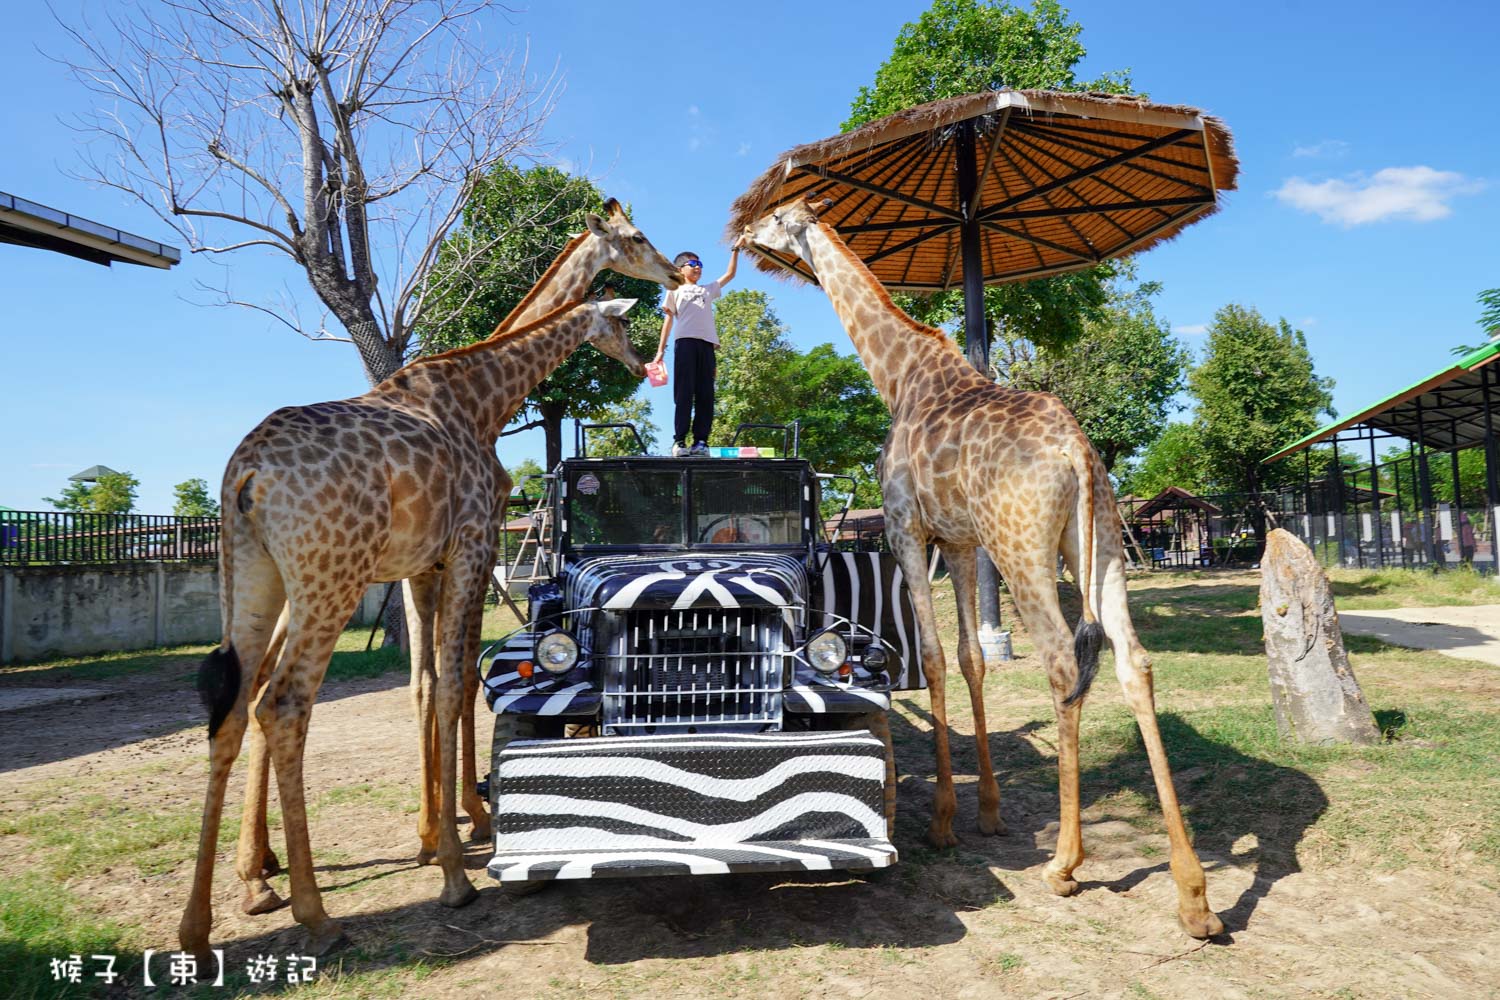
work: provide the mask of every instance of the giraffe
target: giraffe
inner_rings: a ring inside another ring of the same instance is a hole
[[[605,269],[674,287],[681,283],[681,271],[659,252],[632,222],[616,198],[605,201],[602,214],[587,213],[583,232],[573,237],[517,306],[497,326],[490,337],[533,322],[565,304],[582,301],[596,276]],[[268,750],[252,714],[250,728],[250,780],[245,801],[239,852],[241,859],[261,858],[260,867],[247,877],[242,909],[247,914],[268,913],[284,903],[264,880],[279,871],[281,865],[270,847],[267,822]],[[476,672],[463,669],[464,691],[460,723],[461,797],[475,840],[488,840],[491,828],[486,804],[477,793],[476,745],[474,707],[478,680]],[[411,631],[411,693],[421,739],[430,739],[429,694],[422,681],[433,676],[431,623],[420,618],[427,601],[403,582],[402,592]],[[436,813],[438,792],[435,773],[422,774],[418,828],[421,845],[417,862],[427,865],[435,857],[437,842]],[[474,617],[472,642],[477,649],[481,616]],[[274,654],[284,634],[285,620],[270,644]],[[509,409],[513,413],[530,390],[528,385]]]
[[[984,665],[978,649],[975,597],[976,546],[994,556],[1048,675],[1059,726],[1060,828],[1056,852],[1042,874],[1052,891],[1065,897],[1079,890],[1072,874],[1084,859],[1080,823],[1078,740],[1081,705],[1097,669],[1099,647],[1107,635],[1114,651],[1116,671],[1146,748],[1168,830],[1180,924],[1194,938],[1221,934],[1223,923],[1208,907],[1204,874],[1182,818],[1155,714],[1150,660],[1129,617],[1114,497],[1103,465],[1073,416],[1054,395],[1003,388],[977,373],[946,335],[916,322],[896,307],[876,278],[810,204],[793,202],[771,212],[744,230],[748,243],[800,257],[816,274],[892,415],[880,465],[887,538],[910,586],[921,628],[921,647],[935,730],[938,786],[928,840],[940,848],[957,844],[951,822],[956,807],[949,756],[943,660],[926,572],[925,545],[936,542],[949,566],[959,617],[958,659],[973,705],[979,766],[979,830],[987,835],[1004,832],[989,751],[982,692]],[[1061,549],[1082,594],[1083,618],[1075,637],[1062,616],[1055,585],[1056,558]]]
[[[342,940],[342,926],[326,913],[316,884],[309,842],[301,764],[311,709],[338,636],[370,581],[409,580],[421,629],[436,620],[434,633],[413,637],[413,646],[439,638],[441,671],[423,656],[422,773],[436,775],[435,855],[445,877],[440,903],[461,907],[477,895],[464,871],[455,811],[456,732],[463,686],[460,667],[473,659],[474,628],[498,539],[498,500],[509,493],[510,481],[494,455],[494,442],[527,392],[586,340],[642,376],[645,367],[631,345],[624,315],[635,300],[565,305],[539,320],[474,345],[413,362],[361,397],[277,410],[246,436],[230,458],[222,485],[221,606],[225,639],[200,667],[199,684],[209,710],[210,770],[192,889],[178,932],[183,949],[206,957],[211,923],[212,878],[225,786],[252,710],[277,776],[285,826],[293,917],[308,930],[312,954],[322,954]],[[243,825],[237,871],[250,893],[262,879],[263,857]]]

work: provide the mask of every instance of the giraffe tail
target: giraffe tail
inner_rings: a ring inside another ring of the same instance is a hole
[[[197,689],[203,704],[209,715],[208,737],[211,741],[237,701],[241,685],[242,670],[238,655],[232,646],[233,602],[233,574],[234,568],[231,519],[244,513],[240,495],[255,473],[237,476],[231,487],[228,481],[221,495],[221,520],[219,562],[219,573],[222,643],[200,663],[197,680]]]
[[[1080,450],[1069,451],[1069,458],[1075,469],[1079,490],[1075,517],[1081,537],[1079,541],[1078,578],[1083,615],[1074,638],[1074,648],[1077,670],[1074,688],[1063,701],[1063,705],[1069,706],[1081,701],[1091,687],[1098,670],[1099,656],[1105,635],[1094,606],[1096,599],[1094,578],[1096,567],[1095,536],[1094,477],[1092,446],[1084,441]]]

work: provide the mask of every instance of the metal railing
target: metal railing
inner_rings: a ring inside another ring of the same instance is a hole
[[[180,517],[169,515],[73,513],[52,511],[0,511],[0,564],[13,565],[114,563],[144,561],[216,561],[220,534],[219,517]]]

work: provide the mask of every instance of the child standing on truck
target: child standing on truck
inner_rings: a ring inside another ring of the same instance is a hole
[[[717,339],[712,303],[720,297],[723,288],[734,278],[742,240],[737,240],[732,248],[730,261],[724,274],[718,280],[699,285],[703,265],[699,255],[692,252],[679,253],[674,259],[684,281],[679,288],[668,291],[663,304],[665,316],[658,350],[653,360],[656,365],[662,362],[668,340],[675,325],[677,333],[673,372],[675,412],[673,457],[706,455],[713,419]],[[688,446],[690,430],[692,445]]]

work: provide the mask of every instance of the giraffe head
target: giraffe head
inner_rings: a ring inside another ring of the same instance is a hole
[[[778,207],[745,229],[743,236],[747,243],[807,260],[804,239],[807,230],[817,225],[820,206],[804,201],[793,201]]]
[[[606,266],[617,273],[657,282],[672,290],[683,283],[678,269],[646,239],[640,230],[633,225],[618,202],[611,198],[604,205],[608,218],[590,212],[586,217],[587,228],[606,250]]]
[[[589,313],[585,339],[604,353],[625,365],[630,372],[638,377],[645,377],[644,363],[637,353],[629,337],[629,324],[626,315],[637,299],[611,299],[586,303],[583,307]]]

